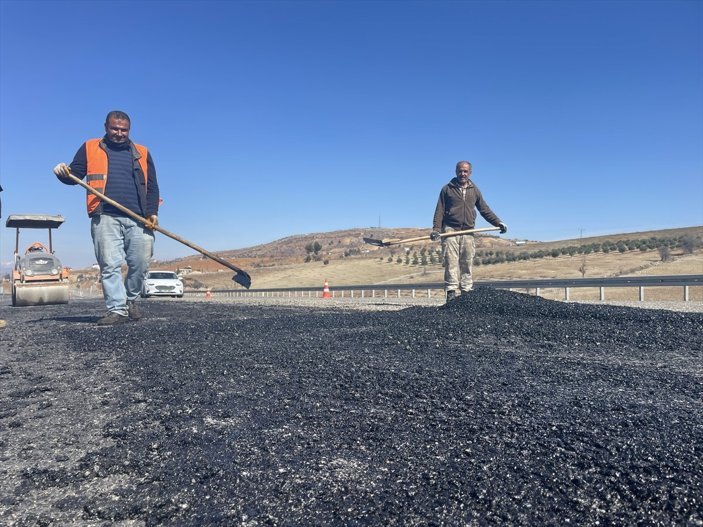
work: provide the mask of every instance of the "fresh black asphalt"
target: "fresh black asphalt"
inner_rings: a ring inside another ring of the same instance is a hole
[[[506,291],[480,288],[442,307],[413,307],[396,311],[353,310],[331,304],[319,308],[154,300],[144,301],[145,319],[109,329],[93,325],[102,312],[100,301],[77,301],[67,305],[0,309],[8,324],[0,333],[0,525],[244,525],[248,526],[399,525],[703,525],[703,314],[562,303]]]

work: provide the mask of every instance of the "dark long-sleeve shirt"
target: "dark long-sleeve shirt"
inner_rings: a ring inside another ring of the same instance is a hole
[[[433,231],[443,231],[445,226],[457,230],[465,230],[475,228],[476,209],[486,221],[494,226],[499,226],[501,220],[489,207],[477,186],[470,180],[464,194],[457,178],[453,178],[449,183],[442,188],[438,200],[433,220]]]

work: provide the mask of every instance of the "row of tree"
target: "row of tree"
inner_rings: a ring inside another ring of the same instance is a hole
[[[662,258],[670,258],[672,249],[680,249],[685,254],[689,254],[703,245],[703,239],[689,234],[677,237],[656,237],[587,243],[529,251],[529,250],[478,249],[474,261],[474,265],[487,265],[510,262],[531,260],[552,257],[583,255],[595,253],[625,252],[638,250],[644,252],[657,249]],[[394,248],[385,261],[392,263],[410,265],[429,265],[442,263],[442,253],[441,248],[430,248],[424,247],[417,251],[411,252],[407,250],[403,253],[397,254]],[[322,246],[318,241],[314,241],[305,246],[306,253],[305,262],[322,261],[326,264],[330,261],[321,254]],[[359,248],[349,248],[344,253],[344,257],[356,256],[361,252]]]
[[[557,247],[548,250],[544,249],[533,251],[527,251],[487,249],[478,250],[474,261],[474,265],[488,265],[508,262],[523,261],[551,257],[585,255],[596,253],[625,252],[638,250],[644,252],[657,249],[662,259],[670,258],[671,250],[680,249],[685,254],[689,254],[703,245],[702,239],[689,235],[685,235],[675,238],[665,238],[651,237],[642,239],[610,241],[595,243]],[[441,249],[432,249],[422,248],[419,252],[407,253],[403,256],[396,256],[392,254],[387,259],[387,263],[393,263],[411,265],[421,265],[436,264],[441,262]]]
[[[411,253],[407,251],[404,256],[398,256],[392,255],[388,257],[386,261],[389,263],[393,263],[409,265],[426,265],[437,264],[441,262],[442,254],[441,249],[434,250],[430,250],[423,248],[420,253],[416,252]]]

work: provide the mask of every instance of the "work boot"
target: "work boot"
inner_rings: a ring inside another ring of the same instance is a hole
[[[138,320],[143,317],[141,311],[135,301],[127,301],[128,313],[128,318],[134,321]]]
[[[455,290],[448,290],[446,293],[446,298],[447,302],[457,297],[457,294]]]
[[[98,320],[97,325],[104,326],[109,326],[122,324],[128,322],[129,320],[128,316],[124,316],[119,314],[115,312],[109,312],[107,315]]]

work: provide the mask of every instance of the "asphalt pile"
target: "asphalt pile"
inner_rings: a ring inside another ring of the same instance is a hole
[[[566,525],[703,525],[703,314],[562,303],[506,291],[477,289],[443,306],[378,312],[337,309],[330,300],[321,309],[148,300],[143,321],[111,328],[94,327],[101,306],[96,301],[18,309],[0,306],[0,317],[9,320],[0,337],[0,525],[106,525],[120,521],[146,525]]]

